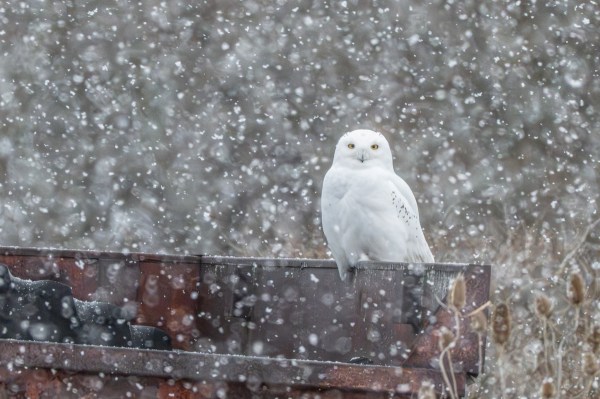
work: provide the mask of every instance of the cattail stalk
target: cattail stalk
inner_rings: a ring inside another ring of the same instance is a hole
[[[450,350],[454,346],[456,338],[452,331],[443,325],[438,331],[439,340],[438,341],[438,345],[441,352],[439,358],[439,362],[442,376],[450,394],[451,399],[458,398],[458,394],[455,376],[454,374]],[[450,375],[452,376],[452,384],[448,375],[448,371],[445,366],[444,361],[444,355],[447,355]]]
[[[470,326],[473,331],[478,335],[478,373],[480,376],[483,372],[483,338],[487,330],[487,318],[483,310],[481,308],[471,315],[470,322]]]
[[[575,310],[575,316],[573,336],[576,336],[578,329],[581,310],[583,304],[585,300],[586,289],[584,280],[582,276],[579,272],[573,272],[569,277],[567,288],[567,297],[571,304]],[[562,349],[559,353],[559,363],[558,378],[559,388],[560,390],[561,376],[561,371],[562,362],[560,358],[562,355]],[[561,348],[564,341],[561,342]]]
[[[587,352],[582,355],[582,370],[584,375],[588,377],[585,387],[580,396],[583,397],[589,394],[592,387],[593,383],[600,371],[600,365],[599,361],[593,353]]]
[[[555,397],[556,391],[552,378],[546,377],[543,381],[541,387],[541,398],[546,399],[550,399]]]
[[[595,376],[600,370],[600,366],[596,357],[593,353],[583,353],[582,360],[582,369],[585,375],[591,376]]]
[[[567,337],[563,337],[563,338],[560,343],[558,349],[558,358],[557,363],[558,361],[557,370],[557,385],[559,390],[561,389],[562,383],[562,366],[563,350],[563,346],[565,343],[567,339]]]
[[[548,331],[548,320],[552,314],[553,308],[553,304],[551,300],[546,294],[540,293],[535,298],[534,302],[535,312],[542,322],[543,337],[544,345],[544,354],[546,369],[547,373],[551,373],[551,367],[549,359],[549,347],[547,329]]]
[[[587,339],[588,342],[592,348],[593,353],[598,354],[600,353],[600,325],[596,325],[592,327],[592,330],[590,334]]]
[[[552,314],[553,309],[553,305],[551,299],[546,295],[540,292],[535,298],[535,313],[542,319],[549,319]]]
[[[449,304],[450,308],[459,311],[463,309],[466,304],[466,283],[463,275],[461,272],[454,280],[451,288],[449,294]]]
[[[502,304],[497,305],[493,313],[492,318],[492,337],[495,343],[500,347],[504,349],[509,341],[511,332],[511,316],[510,311],[508,307],[505,303],[500,303]]]
[[[448,305],[449,309],[453,312],[455,319],[455,333],[458,338],[460,335],[460,315],[462,310],[466,304],[466,284],[462,273],[456,277],[452,283],[448,296]]]
[[[573,272],[569,277],[567,288],[567,297],[573,307],[578,308],[584,303],[586,291],[585,282],[581,274],[577,272]]]
[[[504,373],[504,368],[506,347],[510,338],[511,330],[511,317],[510,310],[507,304],[502,303],[497,305],[492,315],[492,336],[493,340],[500,350],[499,351],[500,373],[502,396],[504,396],[506,391],[506,383]]]

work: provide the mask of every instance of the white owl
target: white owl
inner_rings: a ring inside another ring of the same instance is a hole
[[[379,133],[369,130],[355,130],[342,136],[336,147],[332,166],[326,174],[323,183],[321,202],[323,229],[330,249],[337,264],[341,278],[345,281],[348,270],[362,260],[397,262],[419,262],[432,263],[434,259],[421,228],[416,200],[407,183],[394,172],[391,150],[385,137]]]

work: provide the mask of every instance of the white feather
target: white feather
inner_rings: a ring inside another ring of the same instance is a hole
[[[366,260],[397,262],[434,262],[433,256],[423,234],[420,223],[416,200],[408,184],[394,172],[391,152],[388,142],[381,134],[368,130],[356,130],[344,135],[337,144],[332,165],[324,178],[321,201],[323,229],[330,249],[337,264],[342,279],[346,279],[347,271],[359,261]]]

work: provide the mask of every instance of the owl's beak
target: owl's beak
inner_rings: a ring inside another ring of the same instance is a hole
[[[367,156],[366,151],[363,150],[358,153],[358,160],[362,163],[368,159]]]

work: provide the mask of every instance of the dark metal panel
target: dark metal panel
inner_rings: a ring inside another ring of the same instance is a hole
[[[200,270],[197,264],[164,261],[162,262],[144,260],[139,263],[139,282],[137,286],[137,293],[134,299],[138,307],[136,320],[139,324],[155,326],[165,330],[170,336],[174,348],[186,350],[193,349],[193,344],[202,334],[201,326],[197,322],[197,316],[205,305],[199,295],[201,285],[200,280]]]
[[[216,352],[227,353],[227,345],[222,342],[230,338],[230,320],[217,315],[229,312],[232,296],[231,281],[236,279],[238,265],[252,268],[253,283],[246,302],[252,304],[240,330],[248,333],[247,346],[235,353],[299,359],[329,360],[346,362],[355,357],[369,358],[374,364],[431,367],[436,363],[439,352],[435,331],[444,325],[450,328],[454,325],[454,317],[438,304],[445,300],[451,279],[462,272],[466,277],[469,303],[463,311],[463,315],[487,302],[489,293],[489,266],[465,265],[423,265],[368,263],[360,264],[349,282],[340,282],[336,269],[321,266],[322,260],[313,262],[243,258],[237,265],[232,258],[212,258],[211,269],[203,264],[203,271],[206,281],[202,296],[213,327],[202,329],[205,340],[209,339]],[[459,369],[477,373],[478,337],[469,330],[468,320],[463,317],[459,347],[453,355]],[[200,350],[206,350],[211,346],[203,345]]]
[[[347,385],[331,389],[364,390],[359,378],[351,374],[390,366],[406,375],[412,375],[418,383],[427,375],[440,382],[436,361],[439,354],[436,332],[441,326],[454,327],[454,317],[438,303],[445,300],[451,279],[462,271],[466,277],[468,302],[463,315],[485,303],[489,297],[490,266],[457,264],[417,264],[370,262],[360,263],[346,282],[340,281],[335,263],[331,260],[295,259],[242,258],[211,256],[186,256],[22,248],[0,248],[0,262],[6,263],[18,277],[33,279],[50,279],[71,285],[75,298],[108,300],[119,305],[133,305],[137,310],[136,322],[161,328],[168,332],[175,348],[215,354],[226,361],[238,360],[233,355],[280,357],[288,360],[270,360],[277,362],[318,362],[333,361],[347,362],[353,357],[369,358],[376,366],[347,365],[342,367]],[[468,320],[464,316],[461,320],[463,334],[452,355],[459,378],[464,378],[464,372],[477,373],[477,335],[469,333]],[[264,377],[288,381],[297,375],[271,373]],[[258,363],[251,361],[246,366],[249,376]],[[228,381],[227,389],[234,389],[234,382]],[[102,291],[112,293],[100,299]],[[168,356],[187,356],[180,352]],[[138,351],[143,359],[147,351]],[[332,370],[339,370],[341,362]]]

